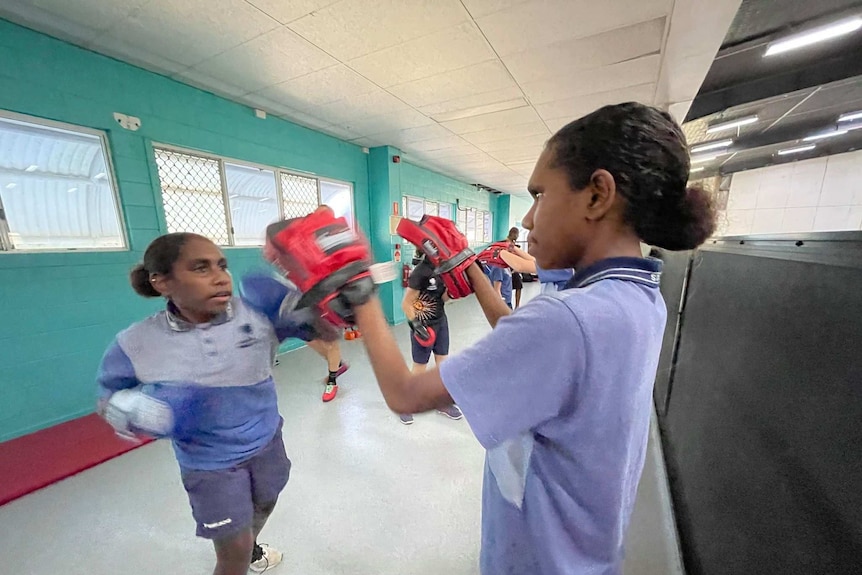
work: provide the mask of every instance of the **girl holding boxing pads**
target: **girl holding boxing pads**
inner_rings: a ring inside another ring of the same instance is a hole
[[[714,229],[714,214],[707,193],[687,186],[690,165],[686,141],[680,128],[667,113],[635,102],[605,107],[565,126],[548,141],[531,176],[528,189],[535,202],[522,220],[537,264],[546,269],[576,268],[577,272],[563,291],[540,296],[510,315],[479,267],[463,257],[466,240],[458,239],[452,222],[429,219],[416,225],[433,231],[421,242],[428,257],[456,253],[459,257],[435,263],[454,285],[460,285],[465,274],[494,330],[473,346],[421,374],[411,374],[390,331],[378,299],[366,293],[357,298],[349,282],[343,290],[355,316],[386,403],[396,412],[420,412],[458,403],[478,440],[487,450],[483,496],[481,568],[483,574],[621,574],[624,539],[644,462],[651,414],[651,395],[667,312],[659,290],[660,261],[642,258],[640,241],[669,250],[692,250],[708,238]]]
[[[283,554],[256,541],[288,480],[291,465],[282,440],[282,425],[271,368],[278,343],[289,336],[310,340],[320,335],[293,308],[300,294],[272,276],[250,275],[242,280],[243,298],[234,297],[232,281],[223,252],[210,240],[191,233],[172,233],[155,239],[146,250],[143,262],[131,271],[131,285],[142,297],[165,297],[167,308],[120,333],[105,354],[98,375],[100,395],[99,411],[120,434],[132,438],[137,434],[171,438],[200,538],[213,540],[217,561],[215,575],[237,575],[268,570],[280,562]]]

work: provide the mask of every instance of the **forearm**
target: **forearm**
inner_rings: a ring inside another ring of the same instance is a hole
[[[502,299],[500,294],[491,284],[487,277],[476,263],[467,268],[467,276],[470,281],[476,296],[490,325],[494,327],[499,319],[509,315],[511,311]]]
[[[518,255],[500,251],[500,256],[514,271],[522,273],[536,273],[535,261],[530,259],[524,258]]]
[[[513,246],[513,250],[514,254],[520,257],[529,261],[535,262],[535,258],[517,246]]]
[[[417,413],[452,404],[452,399],[443,386],[437,368],[417,375],[411,374],[384,316],[379,300],[373,297],[368,303],[354,307],[356,322],[363,335],[362,340],[365,346],[376,378],[387,405],[396,413]]]

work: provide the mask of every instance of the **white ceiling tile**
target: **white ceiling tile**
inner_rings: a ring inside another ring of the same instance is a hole
[[[522,176],[529,178],[532,174],[533,170],[535,166],[535,162],[524,162],[522,163],[515,163],[507,164],[507,167],[516,173]]]
[[[493,142],[531,136],[543,136],[547,139],[551,134],[541,119],[536,119],[526,123],[514,125],[493,127],[485,130],[465,134],[463,138],[472,143],[481,146],[488,143]]]
[[[535,1],[536,0],[462,0],[464,5],[470,13],[473,18],[479,18],[517,5]]]
[[[221,0],[217,3],[206,0],[150,0],[138,10],[112,28],[108,36],[137,47],[145,47],[154,54],[186,64],[190,66],[232,47],[238,45],[278,27],[279,23],[242,0]]]
[[[71,21],[64,17],[35,6],[27,0],[4,0],[0,5],[0,17],[14,23],[39,31],[80,46],[88,47],[91,40],[100,35],[103,31],[92,26]]]
[[[288,105],[301,110],[308,110],[350,97],[358,96],[379,90],[377,86],[344,65],[339,65],[328,68],[261,90],[260,93],[275,100],[283,101]]]
[[[323,8],[290,24],[290,28],[343,62],[451,27],[468,19],[469,15],[458,0],[412,0],[408,2],[401,0],[344,0],[333,5]]]
[[[461,145],[438,150],[418,151],[414,152],[415,155],[427,159],[441,160],[454,157],[461,157],[465,158],[472,157],[485,156],[485,154],[470,144],[463,144]],[[409,146],[404,148],[409,150]]]
[[[534,121],[539,120],[535,110],[529,106],[525,106],[520,108],[450,121],[441,123],[456,134],[466,134],[498,127],[502,127],[527,123]]]
[[[581,96],[538,105],[535,110],[545,119],[567,118],[569,121],[577,119],[603,106],[631,101],[635,101],[651,105],[655,92],[656,83],[651,83],[612,91]]]
[[[574,71],[592,69],[660,52],[665,26],[665,18],[658,18],[653,20],[584,38],[566,40],[508,55],[503,58],[507,68],[518,82],[522,84],[549,78],[563,78],[572,76]]]
[[[280,102],[272,100],[258,94],[247,94],[238,98],[242,103],[254,108],[259,108],[271,114],[280,115],[290,115],[293,111],[292,109]]]
[[[411,150],[418,151],[429,151],[438,150],[469,145],[464,139],[459,136],[451,134],[451,131],[448,136],[441,137],[432,139],[405,143],[404,146],[409,146]]]
[[[546,129],[543,133],[527,136],[520,135],[514,138],[502,140],[497,140],[480,144],[477,145],[483,150],[493,155],[493,152],[529,148],[541,150],[549,137]]]
[[[408,108],[399,111],[387,112],[374,116],[364,117],[360,114],[351,114],[354,118],[340,123],[340,124],[365,136],[387,131],[391,131],[400,127],[407,128],[418,127],[428,125],[433,122],[427,117],[412,109]]]
[[[248,2],[278,21],[282,23],[288,23],[309,14],[338,2],[338,0],[247,0]]]
[[[433,120],[439,122],[443,122],[487,114],[495,112],[517,109],[528,105],[527,99],[521,98],[517,99],[493,103],[462,110],[433,115]]]
[[[387,87],[437,75],[448,71],[460,69],[477,63],[494,59],[495,55],[480,32],[472,22],[465,22],[456,26],[351,60],[347,64],[367,78],[383,87]]]
[[[523,97],[523,93],[520,88],[513,84],[509,87],[487,92],[476,93],[463,97],[418,107],[417,109],[432,117],[439,114],[445,114],[453,112],[468,111],[490,104],[502,102],[506,102]]]
[[[25,3],[60,17],[69,22],[97,30],[106,30],[114,24],[127,16],[138,7],[147,0],[128,0],[121,2],[106,2],[102,0],[77,0],[73,2],[66,0],[31,0]],[[14,4],[26,4],[15,0],[6,0],[4,8],[11,9]]]
[[[445,128],[435,123],[413,128],[395,130],[373,134],[373,136],[381,138],[393,144],[403,144],[429,141],[442,138],[453,137],[452,133]],[[464,142],[458,138],[462,143]]]
[[[382,146],[384,145],[388,145],[386,142],[374,137],[363,137],[349,141],[356,145],[369,148]]]
[[[542,150],[542,147],[532,147],[528,148],[505,150],[501,150],[489,153],[492,157],[501,162],[507,164],[511,163],[528,162],[530,161],[535,162],[538,158]]]
[[[401,111],[409,108],[408,106],[384,90],[378,88],[360,95],[348,94],[342,94],[342,99],[307,110],[312,114],[332,123],[342,123],[352,120],[359,120],[363,118]]]
[[[161,56],[130,44],[121,39],[107,36],[101,36],[92,44],[92,49],[128,63],[165,75],[172,75],[185,70],[187,66],[183,64]]]
[[[533,2],[517,5],[476,20],[497,53],[502,56],[535,48],[538,45],[548,45],[562,40],[587,37],[606,31],[669,15],[674,0],[649,0],[596,2],[592,0],[546,0],[541,2]]]
[[[199,64],[194,68],[202,73],[246,87],[245,92],[255,92],[264,87],[276,84],[338,64],[336,60],[311,44],[287,28],[281,27],[233,48]]]
[[[329,126],[329,123],[304,112],[293,109],[290,109],[283,112],[281,116],[293,122],[313,129],[321,130]]]
[[[493,92],[499,90],[517,88],[515,83],[500,60],[492,59],[490,60],[414,81],[388,87],[388,90],[413,106],[422,107],[437,103],[467,98],[477,94]],[[502,99],[509,99],[517,96],[510,96]]]
[[[244,86],[240,86],[227,82],[221,80],[200,72],[194,69],[190,68],[173,75],[172,78],[179,81],[204,90],[231,98],[235,98],[247,92]],[[269,110],[275,111],[273,108]]]
[[[657,82],[661,63],[661,56],[656,54],[591,70],[586,70],[577,74],[544,79],[536,82],[522,84],[523,89],[533,105],[539,105],[544,103],[596,93],[613,91],[628,87]]]

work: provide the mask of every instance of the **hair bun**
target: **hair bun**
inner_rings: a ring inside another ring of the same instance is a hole
[[[137,264],[130,272],[130,283],[135,292],[144,297],[150,298],[159,297],[161,294],[154,288],[150,279],[150,274],[145,268],[143,264]]]

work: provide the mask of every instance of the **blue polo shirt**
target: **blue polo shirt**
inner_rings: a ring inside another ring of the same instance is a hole
[[[658,290],[661,262],[636,258],[607,259],[577,273],[563,291],[539,296],[500,321],[487,337],[441,365],[440,372],[444,385],[463,412],[477,438],[487,450],[483,496],[481,570],[484,575],[523,574],[621,574],[623,543],[644,462],[651,410],[651,395],[666,318],[665,304]]]
[[[557,291],[564,289],[565,285],[571,280],[574,275],[574,269],[570,268],[566,269],[561,269],[545,270],[536,264],[536,274],[541,284],[541,293],[547,293]]]
[[[490,273],[489,277],[491,281],[492,285],[497,281],[501,282],[501,294],[502,298],[511,309],[512,305],[512,293],[513,289],[512,276],[512,271],[508,268],[503,268],[496,266],[490,266]]]
[[[278,316],[278,304],[284,296],[284,287],[259,279],[249,295],[256,306],[241,298],[234,298],[225,313],[204,324],[191,324],[182,319],[173,305],[119,333],[104,355],[97,377],[100,396],[104,398],[121,389],[139,388],[142,392],[165,402],[172,408],[176,425],[170,435],[178,462],[185,469],[208,470],[229,468],[252,457],[272,440],[280,420],[271,368],[279,341],[288,337],[310,338],[308,326],[298,325]]]

